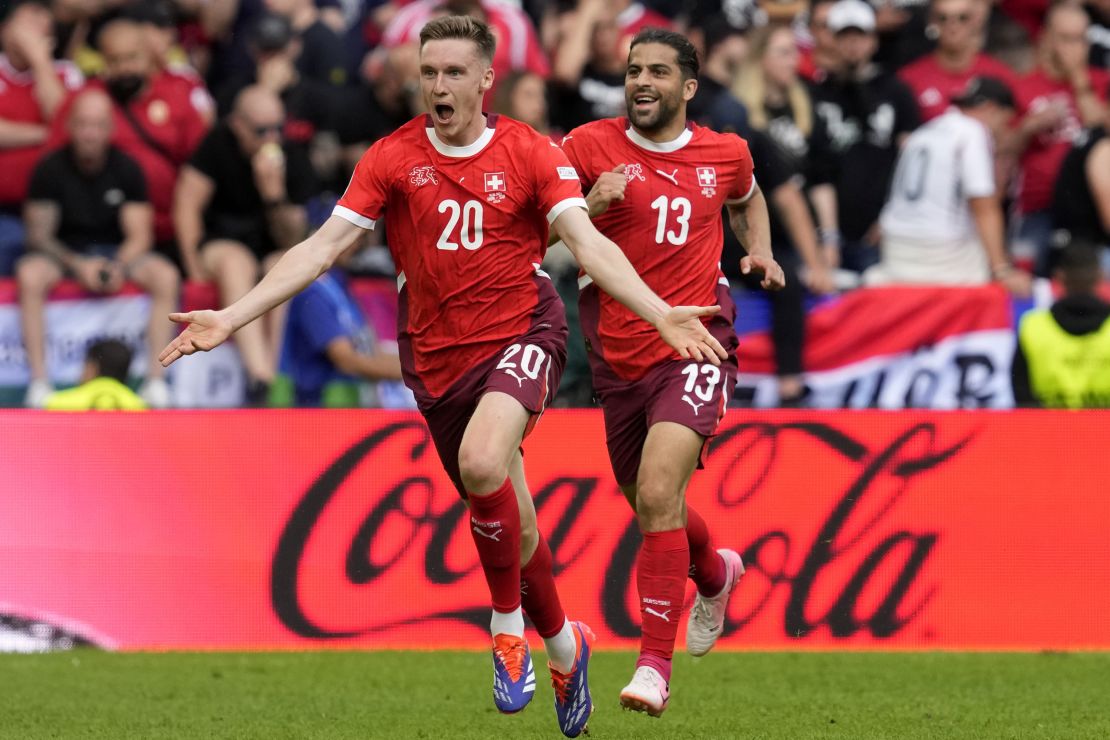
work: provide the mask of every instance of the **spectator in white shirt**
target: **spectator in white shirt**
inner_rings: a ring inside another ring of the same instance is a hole
[[[1003,214],[995,178],[994,142],[1007,127],[1015,111],[1014,95],[1008,85],[998,78],[984,76],[971,79],[962,94],[952,99],[953,107],[912,133],[905,143],[897,165],[890,194],[881,214],[881,262],[864,273],[864,284],[921,283],[976,285],[997,280],[1017,295],[1029,293],[1029,276],[1013,267],[1005,250]]]

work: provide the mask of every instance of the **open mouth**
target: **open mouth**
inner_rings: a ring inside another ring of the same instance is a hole
[[[634,108],[638,111],[645,112],[649,110],[654,106],[658,99],[657,97],[647,94],[638,94],[633,98]]]
[[[453,117],[454,111],[453,106],[443,103],[433,105],[434,117],[438,123],[443,124],[449,123]]]

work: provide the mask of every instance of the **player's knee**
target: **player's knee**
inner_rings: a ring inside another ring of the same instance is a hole
[[[459,455],[460,474],[465,487],[471,493],[483,494],[492,492],[501,486],[509,475],[506,463],[486,450],[480,449],[475,446],[464,445],[460,450]]]
[[[657,530],[661,528],[676,528],[681,525],[682,508],[680,492],[673,487],[664,483],[649,481],[640,481],[637,487],[636,511],[641,527],[651,530]],[[674,527],[666,526],[673,523]]]

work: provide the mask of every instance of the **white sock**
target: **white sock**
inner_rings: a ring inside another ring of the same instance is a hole
[[[490,627],[492,635],[505,634],[512,635],[518,637],[523,637],[525,628],[522,609],[519,607],[513,611],[508,613],[504,613],[493,610],[492,613]]]
[[[565,620],[562,628],[559,633],[549,638],[544,638],[545,647],[548,655],[549,661],[554,668],[562,673],[567,673],[573,668],[577,649],[577,644],[574,631],[569,621]]]

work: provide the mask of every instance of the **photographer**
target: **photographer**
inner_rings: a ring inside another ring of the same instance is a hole
[[[113,130],[112,103],[104,92],[91,90],[79,94],[68,114],[69,144],[41,159],[33,173],[24,210],[28,253],[17,265],[22,327],[31,377],[26,399],[27,406],[40,407],[53,389],[48,379],[45,357],[45,303],[50,290],[65,277],[73,277],[89,292],[105,295],[117,293],[128,279],[143,288],[152,298],[147,346],[156,349],[172,338],[173,326],[163,317],[177,306],[180,277],[169,260],[151,251],[153,243],[153,214],[141,168],[131,158],[110,144]],[[155,408],[168,407],[170,399],[162,367],[152,352],[146,381],[140,392],[147,404]]]

